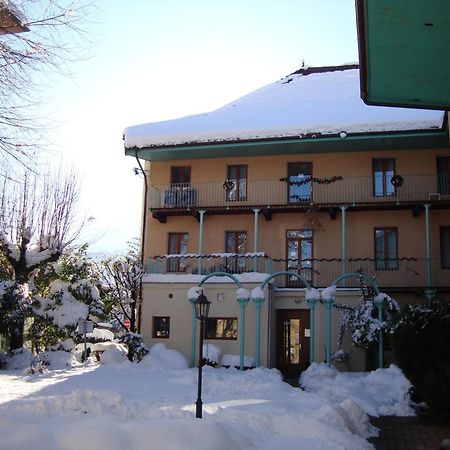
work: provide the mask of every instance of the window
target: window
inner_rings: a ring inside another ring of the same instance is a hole
[[[437,188],[439,193],[445,195],[450,195],[450,157],[446,156],[441,157],[437,157],[437,174],[438,184]]]
[[[372,160],[373,182],[373,195],[376,197],[382,197],[395,196],[395,188],[391,181],[395,173],[395,158],[381,158]]]
[[[226,201],[247,201],[247,165],[229,165],[227,171],[227,180],[231,182],[228,189],[226,191]]]
[[[312,230],[288,230],[286,235],[287,249],[287,270],[291,272],[297,272],[309,282],[311,282],[313,269],[312,265],[313,251],[313,234]],[[299,284],[299,281],[297,277],[292,276],[287,279],[287,284]]]
[[[186,166],[180,167],[176,166],[172,166],[174,167],[171,167],[171,184],[174,185],[180,186],[181,185],[189,185],[191,181],[191,168]]]
[[[440,226],[440,243],[441,265],[441,269],[450,269],[450,226]]]
[[[225,253],[231,253],[241,255],[245,254],[247,251],[247,233],[244,231],[227,231],[226,234]],[[227,271],[234,273],[241,273],[245,272],[246,268],[246,259],[243,257],[231,256],[226,258],[226,267]]]
[[[207,318],[205,324],[205,338],[210,339],[237,340],[238,318]]]
[[[170,336],[170,317],[164,316],[153,316],[153,338],[169,338]]]
[[[397,234],[397,228],[375,228],[375,270],[398,270]]]
[[[169,238],[168,255],[180,255],[187,254],[188,246],[188,233],[169,233]],[[187,269],[187,259],[178,256],[168,258],[167,267],[167,272],[185,272]]]
[[[312,163],[308,162],[296,162],[294,163],[288,163],[288,202],[293,203],[311,201],[312,197],[312,184],[311,180],[312,176]]]
[[[171,168],[171,181],[170,188],[164,192],[164,207],[191,206],[196,203],[196,192],[191,186],[191,168],[186,166],[181,167],[175,166]]]

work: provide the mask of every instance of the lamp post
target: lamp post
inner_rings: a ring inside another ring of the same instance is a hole
[[[204,331],[205,321],[208,317],[210,305],[211,303],[202,292],[194,302],[196,318],[200,320],[200,329],[199,348],[198,371],[198,392],[196,404],[196,418],[202,418],[202,405],[203,403],[201,398],[202,384],[202,368],[204,364],[203,355],[203,349]]]

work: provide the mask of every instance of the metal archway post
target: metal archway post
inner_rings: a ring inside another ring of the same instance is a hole
[[[191,322],[192,320],[191,329],[191,366],[195,368],[196,358],[196,336],[197,322],[195,312],[195,306],[193,302],[197,299],[188,299],[192,305],[192,317]],[[242,286],[241,282],[233,275],[225,272],[214,272],[205,276],[200,282],[198,286],[200,287],[210,278],[216,276],[221,276],[231,278],[236,284],[240,289]]]

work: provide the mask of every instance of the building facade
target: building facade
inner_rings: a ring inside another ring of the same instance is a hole
[[[321,362],[341,348],[350,354],[346,369],[365,370],[366,352],[352,346],[348,336],[338,345],[340,311],[333,307],[329,317],[324,297],[312,308],[304,297],[309,287],[324,290],[343,274],[363,274],[401,304],[450,297],[450,156],[447,120],[445,113],[369,107],[358,98],[358,70],[354,65],[303,70],[207,115],[129,128],[125,131],[126,154],[145,159],[148,182],[145,218],[145,255],[148,270],[144,278],[141,330],[149,345],[160,341],[184,354],[195,365],[198,331],[188,293],[191,287],[201,285],[212,304],[205,331],[206,343],[213,344],[225,355],[248,355],[247,363],[279,368],[287,376],[296,376],[313,360]],[[333,302],[354,305],[359,303],[365,283],[356,275],[340,280]],[[254,292],[247,299],[235,291],[241,287]]]

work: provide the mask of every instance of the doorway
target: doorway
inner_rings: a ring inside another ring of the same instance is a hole
[[[298,377],[302,371],[306,369],[309,365],[310,325],[310,319],[309,310],[303,309],[279,309],[276,314],[276,329],[277,341],[276,345],[277,367],[282,373],[284,377],[289,378]]]

